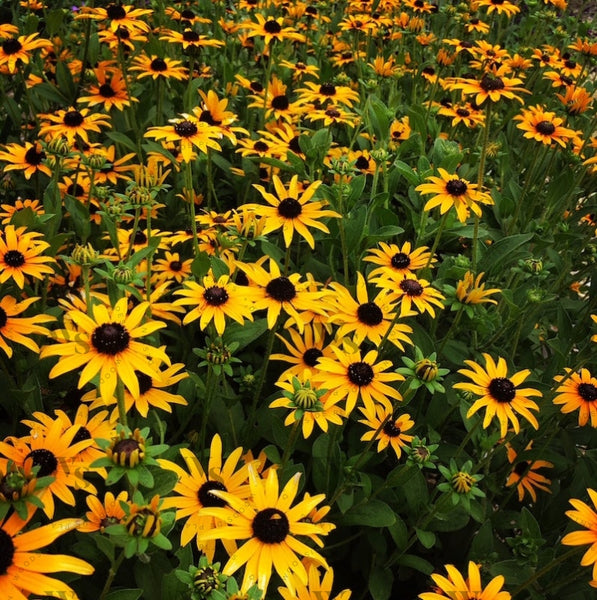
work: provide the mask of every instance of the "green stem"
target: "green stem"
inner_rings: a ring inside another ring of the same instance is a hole
[[[457,313],[455,318],[452,322],[442,341],[441,342],[437,352],[439,356],[441,353],[445,345],[449,339],[452,332],[457,326],[461,319],[462,315],[464,311],[464,306],[461,306]]]
[[[583,548],[575,547],[557,558],[554,558],[553,560],[516,588],[514,590],[511,595],[514,597],[534,583],[544,575],[557,566],[569,558],[580,552]]]
[[[468,432],[453,456],[454,459],[458,458],[461,453],[464,449],[473,436],[476,431],[481,424],[482,421],[479,418],[475,424]]]
[[[199,446],[200,450],[202,456],[205,449],[207,425],[212,402],[219,378],[213,371],[213,367],[209,364],[205,387],[206,385],[206,396],[203,405],[203,412],[201,424],[200,436],[199,440],[201,444]]]
[[[489,99],[486,109],[485,120],[479,166],[477,180],[477,191],[481,193],[483,188],[489,136],[490,123],[493,104]],[[478,243],[479,221],[479,217],[475,215],[475,219],[472,246],[472,271],[476,273]]]
[[[191,223],[191,229],[193,237],[193,242],[194,256],[197,257],[200,253],[198,242],[194,197],[193,181],[192,168],[192,163],[190,162],[185,162],[184,171],[184,177],[185,195],[189,203],[189,208]]]
[[[99,598],[99,600],[105,600],[111,588],[112,583],[125,557],[123,550],[115,561],[112,562],[107,578]]]
[[[280,470],[283,470],[295,446],[298,435],[300,428],[301,420],[296,420],[293,424],[290,435],[287,441],[281,461]]]
[[[117,403],[119,419],[120,424],[127,428],[127,418],[125,402],[125,395],[124,384],[121,378],[119,376],[118,379],[116,389]]]
[[[447,219],[449,215],[449,211],[446,211],[442,217],[441,221],[434,240],[425,268],[426,270],[430,265],[440,241],[441,237],[446,225]]]

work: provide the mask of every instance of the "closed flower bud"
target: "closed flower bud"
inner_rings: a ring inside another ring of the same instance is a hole
[[[433,381],[437,377],[438,371],[438,363],[427,358],[425,358],[415,363],[415,372],[418,378],[423,381],[428,382]]]
[[[88,267],[96,263],[99,256],[99,252],[94,249],[92,245],[89,243],[85,245],[76,244],[71,254],[71,257],[74,262],[79,265]]]

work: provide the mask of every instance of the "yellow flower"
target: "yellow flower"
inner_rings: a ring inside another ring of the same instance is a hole
[[[471,271],[467,271],[464,276],[464,279],[458,282],[456,290],[456,295],[459,301],[466,304],[471,304],[490,303],[497,304],[497,301],[488,297],[489,295],[502,292],[496,288],[485,290],[485,284],[480,283],[484,273],[480,273],[476,278]]]

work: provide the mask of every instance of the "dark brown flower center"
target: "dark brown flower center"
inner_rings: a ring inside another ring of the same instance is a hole
[[[281,276],[271,280],[266,287],[266,294],[273,299],[281,303],[291,301],[296,295],[296,289],[293,283],[285,276]]]
[[[136,230],[133,239],[133,244],[136,245],[142,245],[146,244],[148,240],[146,235],[143,231],[139,230]]]
[[[459,108],[456,110],[456,114],[461,117],[466,117],[470,116],[470,111],[464,108]]]
[[[548,136],[552,135],[555,131],[555,127],[553,123],[549,121],[544,120],[536,124],[535,128],[538,133]]]
[[[42,151],[38,152],[36,146],[32,146],[25,154],[25,162],[30,165],[34,165],[35,166],[40,164],[46,157],[46,153]]]
[[[573,69],[576,68],[577,64],[576,61],[572,60],[567,60],[564,62],[564,66],[569,69]]]
[[[198,132],[197,126],[193,122],[186,120],[180,122],[175,124],[174,127],[175,133],[182,137],[190,137],[194,135]]]
[[[597,400],[597,387],[590,383],[580,383],[577,389],[578,393],[583,400],[587,402],[593,402]]]
[[[262,84],[261,83],[256,81],[252,81],[249,85],[250,89],[256,93],[260,93],[264,89]]]
[[[264,23],[264,29],[266,33],[271,34],[278,34],[282,31],[282,27],[281,26],[277,21],[273,20],[269,20]]]
[[[302,207],[300,203],[297,199],[289,197],[282,200],[277,207],[279,215],[287,219],[293,219],[299,216],[302,212]]]
[[[507,378],[500,377],[492,379],[488,387],[490,395],[499,403],[509,403],[515,398],[516,392],[514,384]]]
[[[356,169],[365,170],[369,168],[369,160],[364,156],[359,156],[355,162]]]
[[[333,108],[329,108],[325,111],[325,115],[330,117],[333,118],[337,118],[341,117],[341,113],[337,110]]]
[[[184,41],[193,43],[194,42],[198,42],[200,38],[198,33],[197,33],[193,30],[185,30],[182,36]]]
[[[326,96],[330,97],[335,95],[337,91],[336,88],[333,84],[329,83],[325,83],[320,86],[319,91],[320,94]]]
[[[365,362],[357,362],[349,365],[347,372],[349,380],[354,384],[360,387],[368,385],[373,381],[374,373],[372,366]]]
[[[124,351],[129,347],[130,335],[123,325],[119,323],[105,323],[95,329],[91,337],[92,344],[97,351],[102,354],[106,354],[112,356]]]
[[[6,325],[8,317],[6,312],[5,311],[1,306],[0,308],[0,329],[1,329]]]
[[[303,354],[303,362],[310,367],[314,367],[318,364],[318,359],[323,356],[323,352],[319,348],[313,347],[306,350]]]
[[[271,104],[272,107],[277,110],[284,110],[288,109],[289,105],[289,101],[286,95],[278,95],[273,98]]]
[[[5,54],[10,55],[18,53],[22,48],[22,44],[16,39],[9,39],[2,42],[2,49]]]
[[[126,12],[121,4],[117,5],[113,4],[107,7],[107,15],[109,19],[116,20],[120,20],[126,18]]]
[[[32,459],[32,467],[39,467],[37,474],[37,478],[51,475],[57,470],[58,462],[54,454],[50,451],[46,449],[34,449],[25,457],[25,461],[30,458]]]
[[[253,519],[252,526],[254,536],[261,542],[265,544],[277,544],[283,542],[289,534],[290,528],[288,519],[282,511],[274,508],[267,508],[258,512]]]
[[[135,370],[135,374],[139,383],[139,387],[140,395],[144,394],[151,390],[153,386],[153,381],[152,377],[146,374],[139,371]]]
[[[199,121],[208,123],[208,124],[213,126],[216,125],[220,125],[221,121],[216,120],[213,116],[209,110],[203,110],[199,118]]]
[[[79,442],[91,439],[92,437],[88,429],[82,426],[81,425],[71,441],[71,445],[74,445]]]
[[[387,436],[392,437],[399,437],[401,434],[401,429],[396,426],[396,421],[391,419],[383,426],[383,431]]]
[[[168,68],[167,64],[164,59],[158,57],[158,58],[153,59],[150,64],[150,68],[151,70],[159,72],[166,71]]]
[[[302,152],[299,141],[300,137],[299,135],[295,136],[289,141],[288,145],[290,150],[296,154],[301,154]]]
[[[486,92],[490,92],[504,89],[505,85],[501,78],[492,76],[488,74],[484,74],[480,82],[480,87]]]
[[[67,195],[70,195],[75,197],[79,197],[84,196],[85,192],[84,188],[80,185],[75,183],[71,183],[67,188],[66,191]]]
[[[411,297],[420,296],[422,295],[424,290],[422,286],[419,282],[414,279],[404,279],[399,286],[402,291],[407,295]]]
[[[7,572],[8,568],[13,564],[13,559],[15,552],[15,547],[10,535],[2,529],[0,529],[0,576],[4,576]]]
[[[105,98],[109,98],[113,97],[117,94],[109,84],[105,83],[99,87],[99,95],[100,95]]]
[[[452,196],[461,196],[466,194],[468,187],[465,181],[458,179],[454,179],[446,182],[446,189],[448,193]]]
[[[229,504],[223,499],[213,494],[212,491],[215,490],[227,492],[227,488],[221,482],[213,480],[208,480],[198,489],[197,495],[200,502],[203,507],[224,507]]]
[[[369,302],[360,305],[357,310],[357,316],[360,322],[368,326],[375,326],[380,324],[383,320],[383,313],[379,306],[373,302]]]
[[[172,271],[179,272],[182,268],[182,262],[178,260],[174,260],[169,263],[169,267]]]
[[[435,74],[435,70],[432,66],[428,66],[422,69],[422,73],[429,75],[433,75]]]
[[[406,253],[400,252],[393,255],[391,259],[391,266],[397,269],[404,269],[408,268],[411,263],[410,257]]]
[[[132,452],[138,451],[141,453],[142,449],[141,446],[137,440],[131,438],[127,438],[118,441],[114,446],[112,452],[113,456],[117,457],[120,464],[124,464],[128,465],[129,463],[121,458],[122,454],[123,455],[128,458],[134,453]]]
[[[192,20],[195,18],[195,14],[189,9],[185,9],[181,11],[181,18],[187,20]]]
[[[223,288],[219,286],[211,286],[204,291],[203,296],[206,302],[212,306],[220,306],[224,304],[228,301],[229,297],[227,291]]]
[[[513,470],[519,477],[521,477],[526,474],[529,469],[531,463],[528,461],[519,461],[515,466]]]
[[[269,148],[269,147],[265,142],[261,141],[258,141],[254,143],[253,148],[255,150],[258,152],[267,152]]]
[[[16,250],[8,250],[4,256],[4,263],[8,266],[14,268],[18,268],[22,266],[25,262],[25,257],[20,251]]]
[[[75,128],[80,126],[84,122],[84,118],[82,114],[78,111],[73,110],[66,112],[63,118],[63,122],[67,127],[71,127]]]

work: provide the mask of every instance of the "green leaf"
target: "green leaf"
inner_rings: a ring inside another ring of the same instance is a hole
[[[487,520],[479,529],[472,541],[470,553],[472,559],[480,559],[485,557],[494,551],[494,538],[492,524],[490,520]]]
[[[493,564],[489,569],[492,576],[503,575],[510,586],[511,585],[520,585],[533,575],[533,569],[525,564],[521,564],[518,560],[510,559]]]
[[[487,250],[478,265],[478,272],[483,272],[488,275],[495,269],[503,272],[504,267],[510,264],[515,260],[514,255],[514,251],[521,247],[532,239],[534,235],[533,233],[526,233],[513,235],[504,238],[491,245]]]
[[[374,527],[388,527],[392,525],[396,522],[396,516],[390,506],[381,500],[373,499],[365,503],[355,506],[348,511],[341,519],[342,524],[347,525],[362,525]]]
[[[138,600],[141,596],[144,590],[138,589],[134,589],[124,589],[113,591],[106,595],[106,600]]]
[[[404,550],[408,543],[408,530],[406,525],[404,521],[396,514],[396,522],[391,526],[387,528],[389,532],[396,545],[397,550]]]
[[[63,200],[65,208],[69,212],[72,219],[75,231],[82,243],[86,242],[91,230],[91,225],[89,219],[89,211],[84,203],[69,195],[65,195]]]
[[[220,277],[224,275],[229,275],[229,269],[227,265],[224,261],[217,257],[211,255],[210,260],[211,268],[213,275],[216,280]]]
[[[369,577],[369,590],[374,600],[388,600],[391,595],[394,578],[392,571],[390,569],[377,566],[371,570]]]
[[[397,562],[399,565],[411,568],[421,572],[427,575],[433,573],[434,569],[433,565],[424,559],[418,556],[410,554],[404,554],[398,558]]]
[[[105,135],[110,139],[115,142],[123,146],[129,150],[136,153],[138,149],[136,145],[128,136],[121,132],[115,131],[108,131]]]
[[[523,507],[521,513],[521,527],[523,531],[523,535],[536,539],[542,539],[541,530],[539,524],[535,518],[529,510],[525,507]]]
[[[426,531],[420,530],[422,529],[415,528],[416,535],[419,540],[424,547],[428,549],[434,547],[436,540],[436,535],[432,532]]]
[[[229,344],[235,342],[238,344],[237,348],[237,352],[243,349],[262,335],[267,329],[267,319],[259,319],[253,322],[247,321],[242,325],[239,323],[232,323],[226,327],[223,337],[224,343]]]
[[[141,466],[137,468],[138,474],[139,484],[147,488],[153,488],[154,484],[154,479],[151,473],[146,467]]]
[[[207,252],[200,252],[193,260],[191,264],[191,270],[193,274],[197,280],[201,280],[205,276],[206,276],[211,266],[210,258]]]

